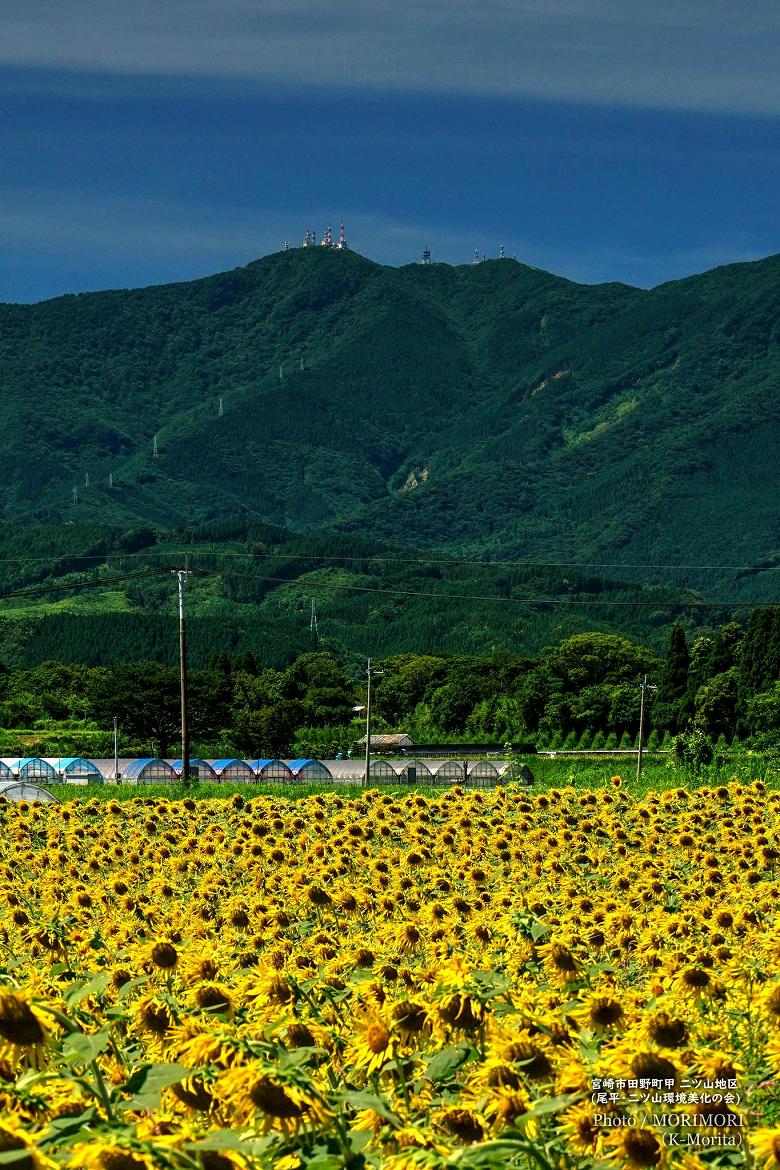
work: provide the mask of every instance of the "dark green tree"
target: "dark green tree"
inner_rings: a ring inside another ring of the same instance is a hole
[[[676,731],[687,725],[691,713],[686,698],[688,692],[690,657],[685,631],[679,623],[675,623],[670,630],[665,657],[658,678],[658,688],[653,705],[653,722],[654,726]]]
[[[118,719],[124,737],[143,742],[153,741],[160,757],[170,756],[180,734],[180,682],[178,668],[148,661],[103,668],[92,672],[87,687],[87,697],[93,717],[106,728],[110,727],[114,716]],[[225,724],[228,708],[228,696],[223,679],[215,673],[206,671],[191,671],[188,678],[188,711],[191,740],[213,738]]]

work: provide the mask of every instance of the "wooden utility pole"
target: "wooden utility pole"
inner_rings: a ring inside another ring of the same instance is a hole
[[[182,758],[181,781],[187,787],[190,782],[190,751],[187,702],[186,628],[184,598],[184,588],[186,579],[189,574],[188,570],[176,570],[178,585],[179,629],[180,689],[181,729],[181,746]]]
[[[371,737],[371,692],[372,670],[372,660],[368,657],[367,664],[367,689],[366,712],[366,734],[365,757],[364,786],[367,787],[369,783],[370,769]]]
[[[643,750],[644,730],[646,699],[647,693],[656,689],[656,688],[648,683],[646,674],[640,684],[640,717],[638,741],[637,764],[636,778],[638,782],[641,777],[643,758]]]
[[[365,757],[364,786],[368,786],[370,775],[371,733],[371,688],[372,678],[378,675],[382,675],[384,671],[376,671],[373,667],[371,657],[367,661],[367,688],[366,711],[366,738]]]

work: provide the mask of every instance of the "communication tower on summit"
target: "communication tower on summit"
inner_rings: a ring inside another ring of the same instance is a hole
[[[304,240],[302,244],[303,248],[314,246],[316,242],[316,238],[315,234],[313,230],[310,229],[306,231]]]
[[[321,246],[326,247],[333,247],[332,229],[330,224],[326,229],[323,237],[321,241]]]
[[[475,249],[472,264],[475,265],[480,264],[481,260],[480,254],[478,249]]]
[[[505,252],[503,243],[501,243],[499,249],[499,258],[503,259],[504,257],[505,259]]]
[[[283,251],[287,251],[290,250],[291,245],[289,240],[285,240],[283,246]]]
[[[348,247],[345,234],[345,226],[343,221],[341,221],[338,239],[338,241],[335,247],[340,250],[346,250]]]
[[[431,253],[430,246],[426,244],[425,248],[423,249],[421,263],[427,265],[431,264]]]

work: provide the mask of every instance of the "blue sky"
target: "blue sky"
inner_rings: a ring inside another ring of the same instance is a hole
[[[780,90],[776,83],[780,6],[760,0],[738,10],[720,0],[658,0],[652,7],[629,0],[333,0],[156,0],[4,1],[0,34],[0,300],[34,300],[64,292],[187,279],[244,263],[344,217],[351,245],[372,258],[395,265],[414,261],[428,242],[436,260],[467,263],[476,249],[495,255],[500,243],[520,260],[584,281],[620,280],[648,286],[721,264],[780,252],[776,194],[780,183]]]

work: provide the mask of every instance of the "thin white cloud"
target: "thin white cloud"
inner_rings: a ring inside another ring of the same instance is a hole
[[[384,90],[484,94],[647,107],[769,114],[780,114],[777,62],[780,56],[780,9],[775,0],[754,0],[738,7],[730,0],[497,0],[222,0],[76,0],[63,6],[62,0],[5,0],[0,30],[0,63],[13,66],[105,71],[112,73],[245,78],[266,84],[369,87]]]

